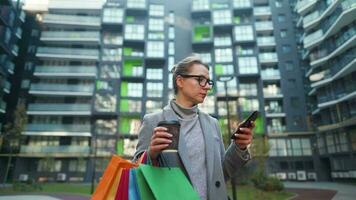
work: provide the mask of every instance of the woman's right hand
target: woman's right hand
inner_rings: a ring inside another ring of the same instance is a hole
[[[161,152],[163,150],[172,142],[171,137],[172,139],[172,134],[168,133],[168,129],[164,127],[157,127],[153,129],[153,133],[151,139],[150,145],[149,148],[149,155],[152,160],[157,161],[157,158],[158,156]]]

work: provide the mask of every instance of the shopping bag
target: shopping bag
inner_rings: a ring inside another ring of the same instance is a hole
[[[128,200],[129,182],[129,177],[130,169],[123,169],[121,176],[121,178],[118,186],[116,195],[115,200]]]
[[[155,200],[153,199],[160,200],[183,200],[200,200],[199,196],[190,183],[180,168],[174,168],[156,167],[148,165],[141,164],[138,168],[134,169],[137,175],[137,180],[139,187],[141,198],[143,200]]]
[[[129,200],[141,200],[139,192],[139,188],[137,182],[136,174],[136,170],[135,169],[131,169],[130,171],[129,178],[129,191],[128,191],[129,193],[128,198],[129,196]]]
[[[117,191],[121,177],[122,170],[131,168],[139,166],[138,165],[138,164],[128,161],[118,156],[114,155],[113,155],[107,167],[104,172],[102,177],[93,195],[92,196],[92,200],[111,200],[115,199]]]

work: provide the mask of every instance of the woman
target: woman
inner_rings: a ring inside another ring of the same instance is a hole
[[[159,122],[165,120],[178,120],[181,125],[178,151],[185,169],[194,188],[198,193],[201,199],[205,200],[208,199],[212,200],[227,199],[227,193],[225,185],[225,181],[232,177],[251,157],[246,147],[252,142],[252,131],[248,128],[240,128],[239,134],[235,134],[236,138],[225,151],[218,123],[216,119],[203,112],[198,109],[198,104],[203,102],[208,92],[213,87],[213,81],[209,79],[209,67],[198,58],[194,56],[190,56],[179,62],[172,70],[173,76],[173,82],[175,97],[162,111],[155,113],[145,115],[139,133],[139,139],[135,155],[135,159],[146,150],[153,164],[158,163],[157,159],[159,155],[171,142],[172,135],[168,133],[166,127],[156,127]]]

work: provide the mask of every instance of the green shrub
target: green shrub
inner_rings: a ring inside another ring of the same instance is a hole
[[[270,177],[266,176],[263,172],[257,172],[252,176],[251,180],[255,187],[265,191],[280,191],[284,189],[284,185],[283,184],[279,179],[274,177]]]
[[[25,182],[17,182],[17,181],[13,183],[13,190],[15,191],[22,192],[26,192],[41,191],[42,189],[42,187],[37,183],[31,179]]]

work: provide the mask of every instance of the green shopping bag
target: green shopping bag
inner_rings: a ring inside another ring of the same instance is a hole
[[[141,164],[136,170],[136,175],[141,199],[148,200],[183,200],[200,200],[199,196],[183,173],[180,168],[173,168],[157,167],[146,165]]]

